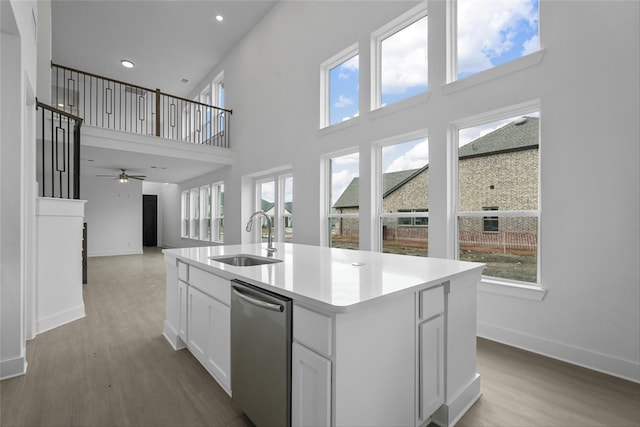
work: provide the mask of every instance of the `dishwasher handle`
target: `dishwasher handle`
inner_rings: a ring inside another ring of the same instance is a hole
[[[232,287],[232,292],[237,296],[245,301],[249,303],[257,306],[263,308],[273,311],[280,312],[284,312],[284,306],[279,304],[275,304],[260,300],[245,294],[240,291],[234,287]]]

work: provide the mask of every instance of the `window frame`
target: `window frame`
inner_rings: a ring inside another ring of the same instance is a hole
[[[181,192],[181,238],[189,238],[190,230],[190,211],[189,202],[190,190],[186,189]]]
[[[418,5],[388,23],[371,34],[370,45],[371,58],[370,109],[372,111],[391,106],[396,104],[430,92],[428,78],[427,81],[427,90],[418,94],[403,99],[387,105],[382,105],[382,42],[391,36],[403,30],[418,21],[428,16],[427,0]],[[428,34],[427,37],[427,50],[429,39]],[[427,78],[429,70],[427,64]]]
[[[274,174],[262,175],[255,178],[254,185],[255,200],[254,201],[254,212],[262,209],[262,200],[260,188],[262,184],[269,182],[273,182],[274,188],[274,198],[273,215],[271,215],[273,231],[272,237],[274,242],[285,242],[285,230],[287,221],[285,217],[290,218],[291,224],[293,221],[293,214],[289,215],[286,214],[285,199],[285,181],[290,178],[292,179],[292,188],[294,184],[294,176],[291,169],[286,169]],[[258,242],[262,242],[261,228],[254,224],[253,239]],[[295,204],[292,194],[292,204]],[[254,221],[258,221],[257,217]],[[293,225],[291,228],[293,233]],[[262,218],[260,222],[262,225]]]
[[[224,243],[224,180],[211,184],[211,242]],[[222,200],[222,210],[220,207],[219,200]],[[223,225],[220,227],[221,221]]]
[[[543,0],[538,0],[538,50],[508,61],[464,77],[459,80],[458,75],[458,0],[451,0],[446,2],[446,23],[447,27],[446,36],[447,55],[446,56],[446,80],[445,93],[448,94],[486,81],[500,76],[509,74],[519,70],[524,69],[537,64],[541,62],[544,55],[543,43],[542,43],[540,19]]]
[[[371,170],[374,193],[374,199],[376,216],[375,233],[372,240],[372,250],[382,252],[383,248],[383,234],[382,227],[384,220],[388,218],[392,219],[409,218],[413,222],[417,212],[384,212],[383,207],[383,184],[382,179],[383,175],[382,166],[383,154],[382,152],[384,148],[392,146],[417,141],[415,140],[426,139],[429,144],[429,134],[427,129],[422,129],[416,131],[388,138],[373,144],[373,166]],[[419,217],[427,217],[427,225],[421,225],[417,227],[428,227],[429,215],[429,209],[427,205],[427,210],[420,213]],[[415,225],[398,225],[404,227],[413,226]],[[429,199],[427,192],[427,202]]]
[[[450,123],[448,135],[452,155],[450,156],[451,208],[452,237],[453,241],[451,246],[453,250],[452,259],[458,260],[460,251],[459,226],[459,218],[487,218],[487,211],[483,210],[475,211],[459,211],[459,204],[460,197],[458,176],[459,170],[459,131],[465,128],[477,126],[517,116],[522,116],[536,112],[542,117],[541,104],[539,100],[536,100],[480,114]],[[541,196],[542,192],[540,167],[541,161],[541,126],[538,130],[538,205],[536,210],[510,210],[496,211],[496,217],[537,217],[536,282],[529,282],[499,277],[482,275],[482,282],[489,286],[492,292],[511,295],[513,291],[499,289],[503,286],[521,288],[529,292],[527,298],[541,300],[547,292],[542,288],[541,271],[540,243],[541,231]]]
[[[200,187],[199,190],[200,214],[199,236],[199,240],[206,241],[211,241],[212,236],[211,233],[212,230],[211,225],[211,203],[212,199],[211,194],[211,185],[207,184]],[[210,235],[206,238],[205,231],[207,228],[207,222],[209,223],[209,227],[208,227]],[[206,193],[208,189],[208,197],[203,197]],[[209,217],[206,216],[207,211],[209,212]],[[209,205],[209,209],[207,209],[207,204]]]
[[[320,65],[320,120],[319,128],[322,129],[340,125],[343,121],[331,124],[331,117],[330,113],[331,105],[330,80],[331,70],[340,65],[346,62],[355,56],[360,56],[359,43],[355,43],[341,51],[324,62]],[[360,89],[358,89],[358,111],[360,111]],[[346,123],[358,118],[356,117],[351,117]],[[357,74],[360,75],[360,66]]]
[[[322,158],[323,167],[322,168],[324,176],[322,182],[323,188],[321,192],[323,209],[324,213],[323,218],[323,223],[320,232],[320,246],[331,247],[331,223],[333,219],[357,219],[360,224],[360,207],[357,214],[353,213],[332,213],[332,207],[331,194],[332,184],[331,161],[335,158],[347,156],[353,154],[358,154],[358,177],[360,177],[360,153],[358,147],[352,147],[347,149],[325,154]],[[359,224],[358,229],[358,241],[360,245],[360,236],[361,228]]]

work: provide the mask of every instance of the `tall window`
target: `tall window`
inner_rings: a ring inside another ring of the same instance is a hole
[[[283,198],[282,221],[282,228],[284,232],[283,241],[289,243],[293,242],[293,178],[290,174],[289,176],[285,176],[281,182],[282,188],[281,194]]]
[[[353,249],[359,249],[359,155],[358,152],[327,158],[328,198],[327,214],[328,222],[328,237],[327,242],[330,247],[335,247]]]
[[[189,200],[190,204],[190,218],[191,222],[190,227],[190,233],[189,235],[191,239],[200,239],[200,192],[198,188],[191,190],[190,191],[190,196]]]
[[[424,256],[428,255],[428,138],[420,138],[411,141],[390,145],[382,146],[380,150],[380,164],[377,191],[379,206],[381,230],[381,247],[383,252]]]
[[[207,185],[200,188],[200,205],[201,203],[200,212],[201,213],[200,220],[200,240],[211,240],[211,185]]]
[[[321,90],[322,108],[321,127],[331,126],[350,119],[359,115],[359,58],[357,44],[335,56],[321,65]]]
[[[264,177],[256,181],[256,192],[258,196],[256,203],[259,209],[263,210],[271,219],[272,225],[272,236],[275,241],[292,242],[293,234],[293,176],[289,173],[285,173],[274,176]],[[268,239],[268,231],[266,219],[262,219],[262,226],[261,241],[266,242]]]
[[[458,199],[457,206],[459,259],[482,262],[487,265],[483,275],[497,278],[534,283],[538,283],[538,226],[540,213],[539,206],[539,112],[535,112],[458,129]]]
[[[203,115],[204,121],[202,130],[203,134],[203,142],[208,142],[212,135],[212,109],[209,107],[200,106],[201,110],[203,110]],[[212,90],[211,85],[207,85],[205,89],[201,93],[200,98],[200,102],[208,105],[212,105]]]
[[[379,108],[428,91],[428,22],[426,6],[423,4],[403,15],[372,35],[374,54],[372,96],[373,109]]]
[[[485,0],[457,0],[456,9],[457,74],[457,79],[461,79],[487,69],[495,67],[539,50],[539,39],[538,0],[513,0],[507,1]]]
[[[190,234],[189,232],[190,226],[190,219],[189,198],[189,194],[190,194],[188,190],[182,192],[181,203],[181,215],[182,219],[181,224],[181,237],[185,238],[189,238]]]
[[[213,95],[213,99],[214,105],[221,108],[225,108],[225,101],[224,78],[224,72],[220,72],[214,79],[212,83]],[[216,135],[224,131],[225,127],[225,112],[216,113],[215,123],[213,126],[213,135]]]
[[[212,216],[212,222],[213,226],[212,235],[212,240],[218,242],[224,242],[224,183],[220,182],[212,185],[212,205],[213,209]]]

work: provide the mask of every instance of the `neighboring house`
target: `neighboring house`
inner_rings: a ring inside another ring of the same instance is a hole
[[[469,143],[459,149],[458,185],[466,190],[460,192],[459,211],[494,211],[538,209],[538,178],[539,119],[535,117],[523,117]],[[537,218],[519,218],[499,219],[494,215],[485,217],[480,221],[470,218],[461,223],[461,244],[468,246],[496,246],[487,241],[486,233],[494,233],[495,245],[525,250],[535,247],[537,235]],[[383,174],[383,204],[382,209],[384,213],[404,212],[428,212],[428,164],[421,168]],[[426,246],[428,227],[428,217],[417,217],[411,218],[398,218],[397,224],[384,223],[383,240],[423,241]],[[333,213],[359,213],[359,178],[354,178],[333,206]],[[353,235],[344,221],[335,226],[341,235]],[[534,170],[536,173],[522,174],[521,170]]]

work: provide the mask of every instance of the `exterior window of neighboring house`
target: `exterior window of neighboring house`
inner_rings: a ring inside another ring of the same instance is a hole
[[[191,239],[199,239],[200,235],[200,192],[198,188],[190,190],[190,218],[191,222],[190,227],[190,235],[189,235]]]
[[[275,176],[263,177],[256,181],[258,198],[256,202],[257,206],[267,214],[271,218],[272,224],[272,236],[275,241],[288,242],[292,242],[293,230],[293,176],[287,172]],[[262,219],[262,228],[261,239],[264,243],[268,241],[268,231],[266,219]]]
[[[501,65],[539,50],[539,0],[511,0],[506,2],[490,0],[458,0],[451,3],[451,14],[454,19],[451,31],[457,41],[453,44],[456,49],[454,69],[452,71],[452,80],[461,79],[488,69]]]
[[[327,246],[351,249],[359,249],[359,153],[353,152],[348,154],[342,154],[326,158],[326,172],[328,193],[326,197],[327,203]]]
[[[372,75],[372,109],[380,108],[428,91],[428,63],[427,59],[428,39],[428,22],[426,1],[417,7],[404,14],[376,32],[372,36],[373,56]]]
[[[535,283],[539,281],[538,235],[540,214],[539,201],[539,112],[531,112],[501,120],[495,119],[527,111],[538,106],[531,106],[496,114],[487,115],[487,121],[457,128],[458,153],[457,172],[458,191],[457,204],[457,216],[458,252],[460,260],[484,262],[487,266],[482,274],[495,279]],[[489,210],[493,215],[487,216]]]
[[[212,206],[213,210],[212,215],[212,222],[213,226],[212,235],[212,240],[216,242],[224,242],[224,182],[220,182],[213,184],[211,193],[212,197]]]
[[[190,191],[186,190],[182,192],[181,205],[181,214],[182,218],[181,225],[181,238],[189,238],[190,219],[189,198],[189,192]]]
[[[359,64],[358,45],[356,44],[344,50],[321,65],[321,110],[320,127],[322,128],[343,122],[359,115]]]
[[[201,187],[200,188],[200,201],[201,205],[200,210],[201,214],[200,223],[200,240],[204,240],[208,241],[211,240],[211,185],[206,185]]]
[[[488,232],[499,232],[499,218],[495,216],[484,216],[483,219],[483,231]],[[496,211],[500,209],[497,207],[482,207],[483,211]]]
[[[381,248],[383,252],[424,256],[428,256],[428,138],[423,136],[403,142],[381,145],[380,150],[377,185],[377,192],[381,229]]]

